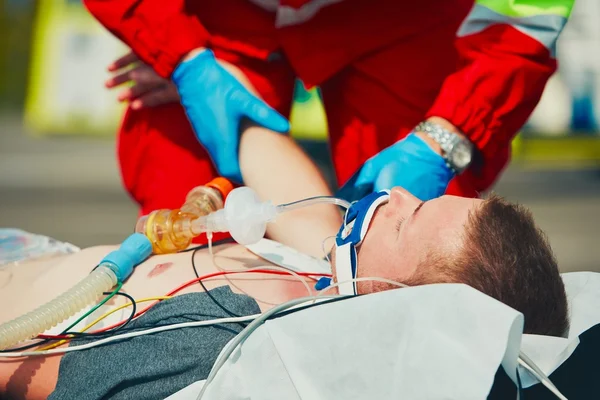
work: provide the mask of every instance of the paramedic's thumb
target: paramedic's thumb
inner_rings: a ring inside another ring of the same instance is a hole
[[[288,120],[261,100],[250,94],[243,94],[248,97],[243,103],[246,116],[257,124],[262,126],[267,129],[281,133],[287,133],[290,129],[290,124]]]
[[[236,130],[224,136],[224,140],[221,142],[212,155],[213,161],[220,175],[234,182],[242,184],[243,180],[241,173],[239,162],[239,151],[238,128],[239,124],[229,124],[228,129]]]

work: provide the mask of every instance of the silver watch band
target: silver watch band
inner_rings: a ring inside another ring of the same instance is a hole
[[[416,130],[425,133],[437,143],[438,143],[443,153],[442,156],[446,162],[447,166],[457,174],[462,173],[469,165],[471,161],[471,156],[473,151],[473,146],[471,142],[450,131],[435,123],[428,121],[423,121],[417,125]],[[455,150],[460,149],[460,156],[456,157]],[[465,151],[472,153],[465,157]]]

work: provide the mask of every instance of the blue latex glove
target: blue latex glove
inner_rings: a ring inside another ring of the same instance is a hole
[[[441,155],[437,154],[427,143],[412,132],[404,139],[397,142],[366,161],[362,168],[340,190],[337,195],[350,201],[358,200],[371,192],[391,188],[395,186],[401,186],[423,201],[429,200],[443,195],[454,174]]]
[[[247,117],[256,123],[276,132],[284,133],[289,131],[290,125],[287,119],[251,93],[234,77],[222,67],[217,62],[211,50],[205,50],[193,58],[183,62],[177,67],[172,76],[173,81],[177,87],[181,101],[190,122],[198,139],[207,150],[220,174],[225,177],[241,183],[243,182],[240,170],[238,157],[239,139],[239,130],[241,119]]]

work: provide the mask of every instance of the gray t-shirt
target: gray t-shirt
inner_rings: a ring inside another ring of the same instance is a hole
[[[206,379],[219,353],[226,344],[244,328],[243,324],[224,324],[207,327],[195,327],[178,329],[136,337],[86,350],[68,353],[61,359],[58,382],[49,400],[94,399],[163,399],[198,380]],[[163,301],[129,324],[127,328],[143,329],[184,322],[231,317],[204,292],[182,295]],[[227,285],[210,291],[211,295],[226,309],[238,315],[249,315],[261,312],[255,300],[247,296],[234,294]],[[83,338],[71,341],[74,346],[87,343],[96,339]]]

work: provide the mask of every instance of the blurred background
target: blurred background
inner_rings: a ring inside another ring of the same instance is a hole
[[[104,89],[103,82],[107,77],[106,64],[128,51],[92,19],[78,0],[0,0],[0,227],[13,227],[45,235],[83,247],[102,244],[116,244],[132,232],[138,210],[122,188],[115,157],[115,131],[123,108],[116,102],[116,93]],[[596,0],[577,0],[572,17],[559,43],[558,52],[560,70],[552,79],[536,111],[513,145],[514,160],[495,189],[499,194],[527,205],[549,237],[563,271],[582,270],[600,270],[600,42],[600,2]],[[326,141],[325,117],[316,91],[305,92],[299,84],[292,116],[293,133],[331,179]]]

